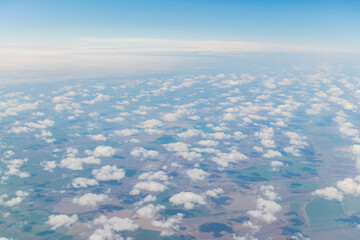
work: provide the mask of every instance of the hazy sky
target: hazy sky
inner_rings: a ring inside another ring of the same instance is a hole
[[[150,55],[157,61],[176,65],[180,61],[188,62],[189,55],[209,53],[233,54],[240,52],[306,52],[337,52],[360,53],[360,2],[356,1],[276,0],[233,0],[122,0],[83,0],[41,0],[10,0],[0,0],[0,61],[2,76],[11,79],[11,73],[27,72],[27,78],[43,74],[45,67],[47,72],[62,73],[71,72],[70,77],[82,76],[81,72],[95,66],[103,72],[92,76],[101,76],[111,72],[109,68],[130,70],[135,66],[148,66],[152,62],[151,70],[162,66],[156,65]],[[101,68],[105,61],[108,65]],[[135,67],[133,71],[142,70]],[[127,66],[130,61],[133,65]],[[173,55],[178,55],[176,60]]]

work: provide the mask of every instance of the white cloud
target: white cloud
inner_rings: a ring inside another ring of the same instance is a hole
[[[164,185],[160,183],[152,181],[142,181],[137,183],[136,183],[132,190],[131,190],[129,194],[132,195],[137,195],[141,193],[139,192],[146,190],[144,191],[157,192],[163,192],[167,187]]]
[[[121,129],[123,130],[119,130],[115,131],[115,134],[122,137],[126,137],[135,135],[139,133],[139,130],[135,129]]]
[[[203,170],[202,169],[194,168],[195,169],[190,169],[186,171],[186,175],[191,178],[191,180],[197,181],[198,180],[204,180],[209,174]]]
[[[183,132],[177,134],[178,137],[183,138],[188,138],[201,135],[204,135],[203,131],[196,129],[188,129],[187,131]]]
[[[164,171],[159,171],[155,172],[150,172],[142,173],[138,178],[138,179],[143,180],[155,180],[168,181],[169,178]]]
[[[203,146],[212,147],[217,146],[219,143],[217,141],[211,140],[202,140],[198,142],[198,144]]]
[[[207,195],[211,197],[218,198],[220,193],[221,194],[224,192],[222,188],[217,188],[210,190],[206,191],[206,195]]]
[[[172,203],[176,205],[185,205],[183,206],[187,209],[191,209],[194,208],[195,204],[204,205],[206,204],[205,199],[201,196],[197,194],[190,192],[181,192],[172,196],[169,200]]]
[[[107,166],[104,166],[100,169],[94,169],[91,173],[95,176],[96,180],[101,181],[118,180],[118,181],[125,177],[125,171],[122,169],[118,169],[115,165],[111,166],[109,165],[105,165]]]
[[[100,141],[106,141],[107,139],[104,135],[100,134],[96,134],[98,135],[89,135],[89,138],[93,139],[91,140]]]
[[[161,127],[162,125],[161,121],[160,121],[156,119],[150,119],[148,120],[147,120],[143,122],[142,123],[139,127],[144,128],[152,129],[153,128]]]
[[[212,157],[211,160],[215,162],[221,166],[221,167],[225,167],[229,166],[230,163],[235,163],[239,161],[247,159],[247,157],[243,154],[235,150],[233,150],[229,153],[225,153],[219,152],[221,153],[216,153],[216,156]]]
[[[103,194],[98,194],[89,193],[82,195],[83,196],[73,198],[72,202],[75,204],[83,205],[86,206],[86,205],[95,206],[97,203],[102,202],[109,200],[109,198],[107,195]]]
[[[93,224],[102,226],[102,228],[97,229],[89,238],[89,240],[124,240],[126,239],[121,236],[116,232],[123,231],[134,231],[138,229],[139,227],[138,225],[134,223],[131,219],[127,218],[123,218],[115,217],[108,218],[108,217],[103,215],[93,220]],[[131,238],[127,238],[126,240],[131,240]]]
[[[58,229],[56,228],[64,227],[68,228],[78,220],[78,216],[75,214],[70,217],[70,216],[65,215],[61,214],[62,215],[50,215],[48,220],[46,223],[46,224],[51,225],[51,229],[54,230]]]
[[[87,101],[83,101],[83,103],[89,104],[93,104],[104,101],[107,101],[111,99],[111,96],[102,94],[100,93],[98,93],[96,97],[94,99]]]
[[[157,213],[159,211],[166,208],[162,205],[158,205],[156,206],[152,204],[149,204],[145,206],[138,209],[136,212],[140,217],[147,218],[153,218]]]
[[[278,212],[282,209],[280,205],[274,201],[268,200],[262,198],[258,198],[257,201],[257,206],[256,210],[252,210],[248,211],[248,214],[253,217],[264,221],[270,224],[271,223],[275,222],[277,219],[274,214]]]
[[[266,153],[263,154],[263,157],[268,158],[281,157],[282,155],[280,152],[276,151],[269,149],[271,150],[267,150]]]
[[[171,231],[179,231],[179,224],[180,224],[182,220],[184,215],[180,213],[179,213],[174,216],[167,218],[169,219],[163,220],[154,220],[151,222],[153,226],[161,228],[165,228],[166,230],[163,231],[162,230],[160,235],[163,236],[170,236],[174,233]]]
[[[61,160],[60,165],[63,168],[67,168],[73,170],[83,170],[83,165],[84,163],[89,164],[99,164],[101,163],[100,159],[95,158],[92,156],[84,158],[71,157],[67,157]]]
[[[83,187],[84,188],[90,186],[94,186],[98,185],[98,183],[95,179],[83,178],[80,177],[75,179],[72,182],[72,186],[75,188],[79,188]]]
[[[255,136],[259,137],[261,141],[262,144],[266,147],[272,148],[276,147],[275,144],[274,139],[273,141],[274,133],[273,128],[264,128],[257,132],[256,131]]]
[[[322,197],[329,200],[336,199],[334,200],[342,201],[343,199],[343,194],[335,188],[333,187],[325,187],[327,188],[319,189],[315,190],[312,194],[312,195]]]
[[[87,154],[92,155],[95,157],[110,157],[114,155],[115,155],[116,151],[117,150],[109,146],[97,146],[93,152],[89,151],[86,151]]]
[[[159,153],[157,151],[151,150],[147,150],[142,147],[135,147],[130,153],[132,156],[141,158],[142,159],[153,158],[157,157]]]
[[[113,118],[105,118],[105,121],[111,123],[119,123],[125,120],[123,119],[125,118],[119,117],[115,117]]]
[[[360,195],[360,176],[359,176],[355,178],[346,178],[337,182],[336,186],[337,186],[339,190],[346,194],[349,194],[357,196]]]

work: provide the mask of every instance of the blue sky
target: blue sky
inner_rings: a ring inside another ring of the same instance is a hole
[[[173,71],[186,72],[221,71],[221,67],[232,66],[235,70],[247,63],[246,54],[260,53],[264,55],[252,55],[262,63],[261,56],[277,53],[271,57],[264,57],[269,62],[277,62],[271,58],[279,58],[280,54],[322,54],[335,54],[335,61],[341,59],[340,52],[357,59],[360,53],[360,3],[355,1],[275,0],[236,0],[104,0],[0,0],[0,82],[25,81],[46,81],[58,79],[98,78],[139,74],[149,74],[168,73]],[[280,61],[289,62],[287,56]]]
[[[48,0],[18,1],[0,0],[0,30],[3,34],[0,39],[0,43],[45,43],[72,42],[83,37],[110,38],[136,37],[187,40],[220,40],[270,42],[344,48],[359,48],[360,36],[360,3],[355,1],[324,1],[292,0],[284,1],[274,0],[260,1],[202,0],[151,0],[96,1],[92,0],[80,1],[64,0],[60,1]]]

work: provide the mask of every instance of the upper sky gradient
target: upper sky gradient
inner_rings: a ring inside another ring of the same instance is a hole
[[[238,62],[220,56],[227,57],[246,52],[285,53],[341,53],[360,54],[360,2],[356,1],[272,0],[233,0],[117,0],[60,0],[0,0],[0,82],[31,79],[54,79],[93,78],[135,73],[139,74],[166,72],[173,70],[186,71],[209,69],[209,65],[218,66],[228,66],[229,62]]]

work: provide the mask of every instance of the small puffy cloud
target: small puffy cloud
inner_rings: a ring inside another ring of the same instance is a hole
[[[117,150],[109,146],[97,146],[94,151],[86,151],[87,154],[92,155],[95,157],[110,157],[114,155],[115,155],[116,151]]]
[[[232,137],[230,134],[227,134],[223,132],[217,132],[213,133],[207,134],[208,137],[215,139],[228,139]]]
[[[14,134],[27,133],[35,130],[33,129],[28,127],[20,126],[18,127],[13,127],[7,132],[16,133]]]
[[[312,195],[322,197],[328,200],[332,200],[334,199],[340,201],[344,200],[343,199],[343,194],[335,188],[333,187],[325,187],[327,188],[319,189],[315,190],[312,194]]]
[[[164,145],[167,151],[184,152],[190,151],[189,150],[189,145],[183,142],[175,142],[177,143],[172,143],[166,144]]]
[[[280,161],[272,161],[270,165],[271,165],[273,171],[277,171],[280,169],[278,168],[284,166],[284,163]]]
[[[140,175],[139,175],[138,179],[143,180],[153,180],[168,181],[169,178],[164,171],[158,171],[156,172],[149,172],[143,173]]]
[[[233,150],[229,153],[221,153],[223,152],[216,153],[216,156],[212,157],[211,160],[215,162],[222,167],[226,167],[230,165],[229,164],[238,162],[239,161],[247,159],[247,157],[243,154],[237,151],[238,150]]]
[[[100,164],[100,159],[96,158],[95,158],[92,156],[84,158],[70,157],[69,157],[62,159],[60,163],[60,167],[65,168],[67,168],[73,170],[83,170],[83,165],[84,163],[89,164]]]
[[[297,157],[300,156],[301,156],[299,149],[298,149],[293,146],[289,146],[291,147],[286,147],[282,149],[287,153],[292,154],[292,155]]]
[[[114,132],[117,135],[122,137],[126,137],[135,135],[139,133],[139,130],[135,129],[121,129],[123,130],[118,130]]]
[[[8,207],[12,207],[21,203],[29,194],[28,192],[22,191],[17,191],[15,196],[11,198],[6,194],[4,194],[0,195],[0,205],[2,205]]]
[[[75,188],[84,188],[90,186],[94,186],[98,185],[98,183],[95,179],[83,178],[80,177],[75,179],[72,182],[72,186]]]
[[[89,240],[114,240],[112,239],[120,240],[124,240],[126,239],[121,236],[116,232],[123,231],[134,231],[138,229],[139,227],[138,225],[134,223],[131,219],[127,218],[123,218],[115,217],[108,218],[108,217],[103,215],[99,217],[95,219],[94,218],[93,224],[102,226],[102,228],[96,229],[94,233],[89,237]],[[128,238],[125,240],[131,240],[131,238]]]
[[[290,144],[291,144],[297,147],[298,148],[302,148],[306,146],[307,144],[305,140],[307,138],[303,136],[301,136],[298,134],[294,132],[286,131],[288,132],[284,132],[284,135],[288,136],[290,139]]]
[[[142,181],[137,183],[136,183],[132,190],[131,190],[129,194],[132,195],[136,195],[140,194],[141,191],[159,192],[163,192],[167,187],[164,185],[160,183],[153,181]]]
[[[174,143],[164,144],[164,148],[165,147],[167,151],[171,151],[176,152],[176,156],[180,156],[188,160],[193,160],[201,157],[201,154],[198,153],[193,151],[190,151],[189,146],[191,146],[183,142],[178,142]]]
[[[20,168],[29,160],[26,158],[24,159],[15,159],[3,161],[6,165],[7,169],[8,170],[4,171],[3,175],[1,178],[1,180],[5,181],[6,179],[7,181],[10,176],[17,176],[21,178],[25,178],[30,177],[30,174],[26,172],[20,170]]]
[[[125,119],[121,117],[115,117],[113,118],[106,118],[105,121],[111,123],[119,123],[123,121]]]
[[[217,188],[210,190],[206,191],[206,195],[211,197],[218,198],[220,194],[222,194],[224,192],[222,188]]]
[[[264,151],[264,149],[263,148],[258,146],[254,146],[253,149],[255,152],[259,153],[263,153]]]
[[[83,196],[73,198],[72,202],[75,204],[83,205],[85,206],[89,205],[90,206],[94,206],[99,202],[103,202],[109,200],[109,198],[107,195],[103,194],[98,194],[89,193],[82,195]]]
[[[140,127],[142,128],[149,129],[160,127],[162,126],[162,122],[156,119],[151,119],[147,120],[141,123]]]
[[[100,141],[106,141],[107,139],[104,135],[100,134],[96,134],[98,135],[89,135],[89,138],[93,139],[91,140]]]
[[[183,138],[188,138],[201,135],[204,135],[204,132],[200,130],[196,129],[188,129],[187,131],[183,132],[177,134],[178,137]]]
[[[94,99],[87,101],[83,101],[83,103],[88,104],[93,104],[104,101],[107,101],[111,99],[111,96],[102,94],[100,93],[98,93],[96,97]]]
[[[257,132],[255,133],[255,137],[256,136],[260,138],[262,144],[266,147],[273,148],[275,147],[275,143],[273,139],[274,135],[274,133],[273,128],[264,128]]]
[[[161,228],[165,228],[166,230],[161,231],[160,235],[165,237],[173,235],[173,232],[171,231],[179,231],[180,228],[179,225],[180,224],[182,220],[184,215],[180,213],[179,213],[174,216],[170,217],[165,220],[154,220],[151,222],[153,226]]]
[[[281,199],[279,195],[275,192],[274,191],[274,186],[270,185],[263,185],[260,187],[260,191],[261,195],[262,195],[270,200],[274,200]]]
[[[140,217],[147,218],[153,218],[157,213],[159,211],[166,208],[162,205],[158,205],[156,206],[152,204],[149,204],[145,206],[138,209],[136,212]]]
[[[120,180],[125,177],[125,171],[122,169],[118,169],[114,164],[113,166],[107,165],[108,166],[104,166],[100,169],[94,169],[91,173],[95,176],[96,180],[101,181]]]
[[[218,145],[218,142],[213,140],[202,140],[197,143],[200,145],[209,147],[213,147]]]
[[[145,148],[141,147],[135,147],[130,153],[132,156],[142,158],[140,159],[154,158],[160,154],[156,151],[152,150],[146,150]]]
[[[172,203],[176,205],[185,205],[183,206],[187,209],[191,209],[194,208],[195,204],[201,205],[205,205],[206,203],[204,198],[200,195],[190,192],[181,192],[172,196],[169,200]]]
[[[360,176],[359,176],[355,178],[346,178],[342,180],[337,182],[336,187],[337,185],[338,189],[342,191],[343,193],[357,196],[360,195]]]
[[[270,200],[267,200],[262,198],[258,198],[257,201],[257,206],[256,210],[252,210],[248,211],[248,214],[253,217],[264,221],[269,224],[275,222],[277,219],[274,214],[278,212],[282,209],[280,205],[274,201]]]
[[[209,174],[203,170],[198,168],[193,168],[195,169],[190,169],[186,171],[186,175],[191,178],[191,180],[197,181],[198,180],[204,180]]]
[[[263,157],[268,158],[281,157],[282,155],[280,152],[272,150],[267,150],[263,155]]]
[[[61,215],[50,215],[48,220],[46,223],[46,224],[51,225],[51,229],[54,230],[58,229],[56,228],[64,227],[68,228],[78,220],[78,216],[75,214],[71,216],[63,215],[63,214]]]

